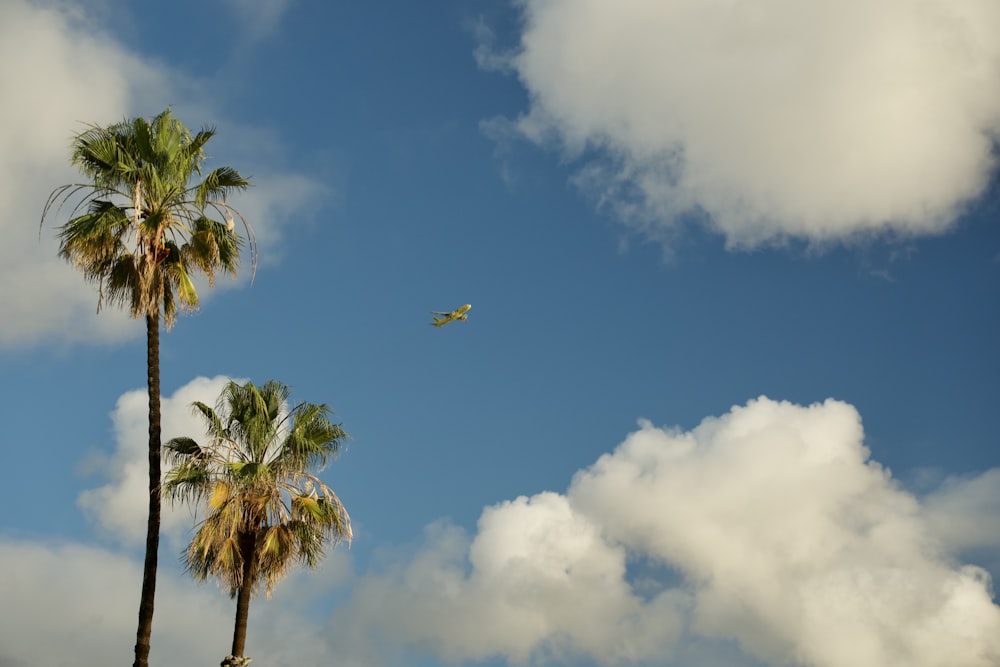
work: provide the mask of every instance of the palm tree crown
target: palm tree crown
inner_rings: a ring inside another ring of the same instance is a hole
[[[199,581],[214,575],[238,603],[232,655],[241,657],[244,646],[249,599],[263,587],[268,594],[295,561],[314,567],[322,559],[325,544],[353,538],[348,513],[336,494],[311,471],[320,469],[338,452],[347,434],[330,420],[331,412],[325,405],[302,403],[288,410],[289,387],[273,380],[261,386],[231,382],[225,386],[214,409],[198,401],[192,407],[206,422],[208,440],[203,446],[187,436],[166,442],[166,460],[175,466],[167,473],[164,490],[168,498],[206,503],[205,514],[183,558],[190,573]]]
[[[91,180],[88,184],[72,183],[55,189],[46,203],[41,220],[71,204],[70,220],[59,229],[60,254],[100,287],[99,308],[104,299],[126,307],[135,318],[162,313],[165,326],[172,326],[179,306],[191,310],[199,304],[191,274],[203,272],[212,284],[218,270],[235,275],[242,241],[235,231],[235,219],[240,219],[253,246],[253,235],[241,214],[225,202],[228,193],[246,188],[250,182],[231,167],[218,167],[193,184],[205,159],[204,147],[215,131],[208,127],[194,135],[167,109],[150,121],[141,117],[104,127],[91,126],[72,141],[72,162]]]

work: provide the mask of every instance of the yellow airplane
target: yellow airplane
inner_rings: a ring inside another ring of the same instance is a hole
[[[440,327],[451,322],[458,320],[465,321],[467,318],[466,312],[471,309],[471,304],[466,304],[453,311],[447,312],[430,311],[434,316],[432,324],[436,327]]]

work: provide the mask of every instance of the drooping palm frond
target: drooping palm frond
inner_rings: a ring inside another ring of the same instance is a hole
[[[191,224],[187,242],[184,246],[182,254],[202,272],[209,277],[210,284],[214,284],[215,271],[221,270],[231,275],[235,275],[243,240],[228,229],[227,225],[205,216],[199,216]]]
[[[191,406],[205,423],[208,440],[202,444],[191,438],[177,438],[166,443],[167,459],[173,466],[167,474],[164,489],[169,498],[203,503],[203,517],[184,556],[187,569],[197,578],[215,577],[234,598],[245,584],[252,593],[264,589],[267,595],[294,562],[313,567],[321,560],[326,545],[352,539],[349,515],[339,497],[311,471],[337,453],[347,436],[339,424],[332,423],[327,406],[303,403],[290,410],[286,407],[291,392],[286,385],[273,381],[260,385],[230,382],[224,387],[214,409],[200,402]]]
[[[328,408],[323,405],[307,405],[296,408],[288,434],[282,443],[281,459],[296,467],[324,469],[329,457],[336,455],[345,434],[339,425],[330,421]],[[328,442],[338,443],[331,447],[324,446]]]

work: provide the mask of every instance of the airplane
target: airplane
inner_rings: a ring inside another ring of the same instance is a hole
[[[436,327],[440,327],[451,322],[458,320],[465,321],[467,318],[466,312],[471,308],[471,304],[466,304],[451,312],[447,312],[431,311],[431,314],[435,316],[433,319],[432,325]]]

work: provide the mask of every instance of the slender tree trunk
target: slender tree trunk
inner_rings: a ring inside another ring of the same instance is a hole
[[[138,622],[134,667],[148,667],[154,606],[161,507],[161,447],[159,353],[159,312],[146,316],[147,334],[147,363],[149,432],[148,455],[149,479],[149,505],[145,556]]]
[[[255,535],[240,535],[241,554],[243,558],[243,571],[241,584],[238,591],[233,643],[231,655],[238,657],[244,656],[246,638],[249,607],[253,585],[253,564],[255,541]]]

